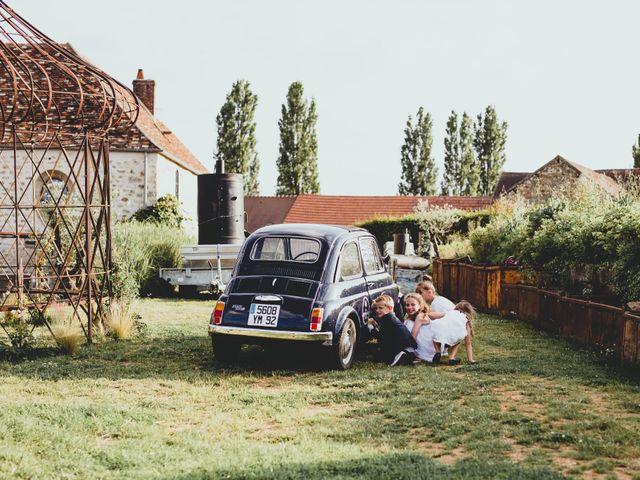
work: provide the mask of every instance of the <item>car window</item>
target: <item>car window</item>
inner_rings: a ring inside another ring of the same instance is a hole
[[[375,239],[371,238],[360,238],[360,245],[365,272],[368,274],[377,273],[384,270],[384,265],[378,251]]]
[[[340,260],[340,278],[343,279],[353,278],[362,274],[362,267],[358,250],[356,243],[350,241],[343,249]]]
[[[292,237],[264,237],[257,240],[251,252],[251,259],[256,260],[279,261],[289,261],[309,263],[313,263],[317,261],[320,254],[321,246],[318,240],[308,238]]]

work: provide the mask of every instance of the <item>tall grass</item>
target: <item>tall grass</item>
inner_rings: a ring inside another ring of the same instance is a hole
[[[69,306],[63,305],[52,305],[47,310],[47,316],[56,342],[59,348],[66,354],[73,356],[77,354],[79,350],[84,337],[83,333],[79,325],[75,323]]]
[[[118,300],[113,300],[110,305],[106,323],[109,334],[118,340],[125,340],[131,337],[134,329],[134,316],[129,303],[122,299]]]
[[[115,223],[113,231],[113,242],[112,247],[114,272],[112,278],[115,297],[131,299],[141,295],[162,295],[168,293],[167,285],[158,278],[159,268],[179,267],[181,263],[180,252],[180,246],[192,240],[179,228],[160,224],[132,221]]]

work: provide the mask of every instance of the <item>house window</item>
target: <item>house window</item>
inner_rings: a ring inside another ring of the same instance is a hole
[[[41,204],[53,204],[60,199],[65,197],[68,193],[68,188],[65,184],[67,180],[67,176],[63,173],[58,171],[52,170],[43,173],[41,179],[42,185],[39,192],[38,199]]]
[[[176,170],[175,175],[175,196],[179,201],[180,195],[180,177],[179,170]]]

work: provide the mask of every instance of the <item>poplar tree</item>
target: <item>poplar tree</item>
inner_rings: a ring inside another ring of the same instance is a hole
[[[634,168],[640,168],[640,135],[638,135],[638,139],[635,145],[632,146],[632,154],[634,162],[633,167]]]
[[[413,124],[411,115],[409,115],[405,128],[405,139],[401,149],[401,158],[402,174],[398,189],[400,195],[434,195],[436,191],[437,168],[432,155],[432,121],[429,112],[425,113],[422,106],[418,110],[415,127]]]
[[[475,157],[473,149],[473,129],[471,117],[464,111],[461,121],[459,135],[460,152],[461,158],[460,181],[463,186],[461,194],[467,196],[474,196],[478,195],[480,176],[480,167]]]
[[[249,82],[245,80],[240,80],[233,83],[231,91],[226,95],[226,100],[216,118],[217,130],[216,150],[214,157],[225,162],[225,171],[232,173],[242,173],[244,180],[244,193],[248,195],[259,195],[259,182],[258,177],[260,166],[256,149],[256,140],[255,136],[256,124],[254,116],[258,100],[258,96],[252,93]]]
[[[280,132],[280,143],[277,164],[278,174],[276,195],[294,195],[314,193],[319,193],[320,189],[318,180],[316,127],[317,117],[315,100],[312,98],[310,102],[304,98],[304,90],[301,82],[294,82],[289,87],[286,100],[281,109],[281,117],[278,123]]]
[[[452,110],[446,125],[446,135],[444,141],[445,150],[444,157],[444,172],[441,184],[441,195],[461,195],[464,186],[461,182],[462,178],[461,171],[462,166],[461,162],[459,138],[458,127],[458,118],[456,112]]]
[[[493,106],[487,106],[483,115],[482,113],[477,116],[477,121],[474,127],[474,138],[473,143],[480,169],[480,178],[478,194],[486,196],[492,195],[500,175],[503,166],[506,160],[505,147],[506,139],[507,123],[498,121],[497,114]]]

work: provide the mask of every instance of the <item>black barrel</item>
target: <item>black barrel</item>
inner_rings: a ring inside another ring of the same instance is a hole
[[[230,173],[198,174],[198,243],[203,245],[208,244],[224,244],[241,243],[245,240],[244,231],[244,207],[243,178],[241,174]]]

